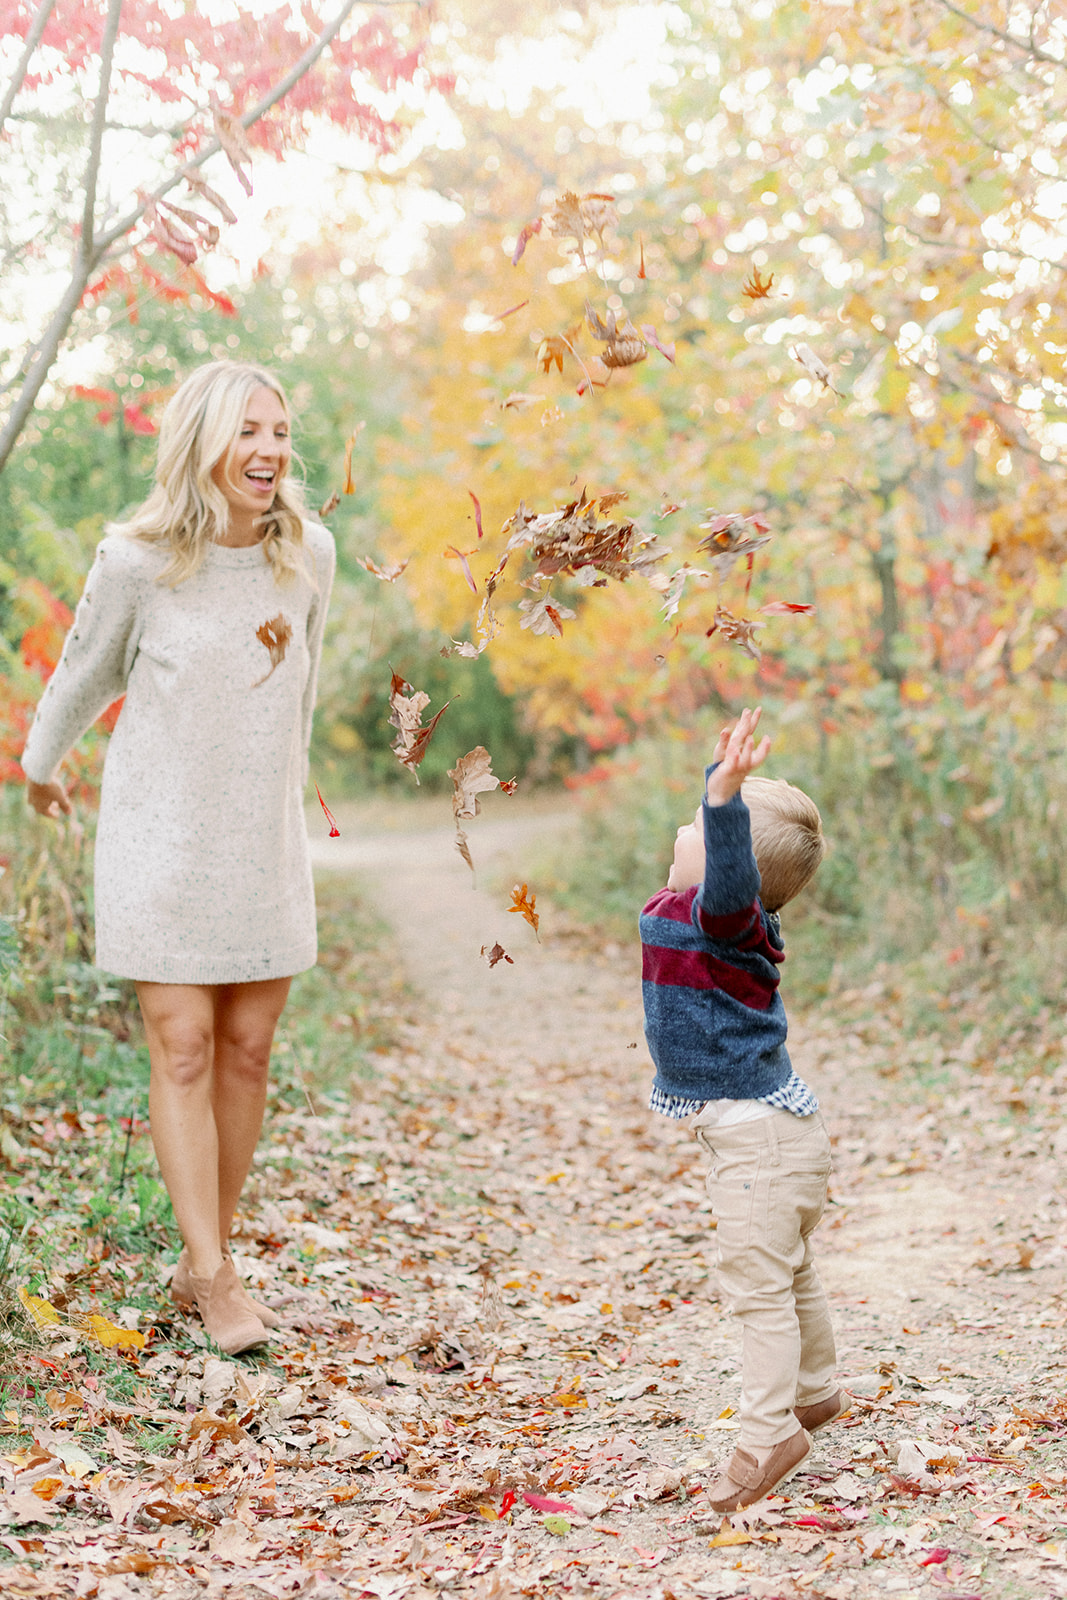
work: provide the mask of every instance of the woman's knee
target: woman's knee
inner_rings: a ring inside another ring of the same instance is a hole
[[[153,1074],[180,1089],[194,1088],[209,1079],[213,1063],[213,1044],[210,1032],[202,1028],[187,1025],[159,1029],[149,1049]]]

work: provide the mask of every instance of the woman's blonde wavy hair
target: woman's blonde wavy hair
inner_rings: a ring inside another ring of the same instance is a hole
[[[125,522],[113,524],[108,531],[169,547],[171,559],[158,580],[175,587],[197,573],[209,548],[226,530],[230,508],[210,474],[220,459],[228,455],[239,436],[248,402],[257,388],[267,387],[279,398],[289,419],[289,403],[275,376],[257,365],[221,360],[201,366],[180,385],[168,404],[161,423],[154,488],[139,509]],[[286,582],[305,571],[303,556],[303,522],[306,512],[300,484],[286,474],[278,480],[272,505],[261,519],[264,525],[263,548],[277,582]]]

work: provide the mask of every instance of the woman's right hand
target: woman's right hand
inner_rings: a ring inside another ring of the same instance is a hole
[[[27,799],[29,804],[38,814],[58,820],[61,813],[73,816],[73,807],[66,790],[58,780],[53,779],[46,783],[37,783],[27,779]]]

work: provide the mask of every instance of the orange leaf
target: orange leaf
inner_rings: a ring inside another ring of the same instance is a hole
[[[528,885],[524,883],[520,886],[516,885],[511,892],[512,904],[507,908],[508,912],[521,914],[533,929],[539,941],[539,916],[536,910],[536,895],[532,894],[528,896]]]
[[[256,637],[268,651],[271,664],[268,672],[252,687],[257,687],[266,682],[284,659],[292,634],[292,628],[283,614],[279,613],[256,628]]]
[[[543,218],[539,217],[525,224],[520,231],[512,258],[512,266],[517,265],[521,259],[531,238],[540,233],[543,225]]]
[[[345,482],[343,492],[347,496],[355,493],[356,486],[352,476],[352,461],[354,446],[359,435],[366,426],[365,421],[360,421],[346,442],[344,461]]]
[[[774,280],[773,274],[768,275],[766,280],[761,279],[759,272],[754,267],[751,277],[743,286],[742,293],[745,297],[755,301],[769,297]]]

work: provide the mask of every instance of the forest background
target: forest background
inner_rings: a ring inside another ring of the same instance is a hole
[[[543,863],[537,891],[627,935],[639,901],[661,882],[674,827],[690,814],[712,733],[743,704],[759,700],[776,741],[771,769],[812,791],[834,847],[795,925],[794,996],[814,1003],[871,974],[911,987],[913,1024],[958,1026],[969,1005],[988,1009],[1013,1048],[1055,1053],[1064,916],[1067,477],[1064,119],[1067,31],[1055,5],[965,1],[689,0],[663,5],[450,3],[357,9],[288,93],[259,113],[323,20],[225,7],[196,34],[166,4],[5,7],[3,108],[4,456],[0,479],[0,782],[8,1047],[18,1050],[66,998],[79,1026],[107,1023],[110,989],[92,968],[85,844],[25,816],[18,753],[103,528],[146,492],[160,407],[183,373],[213,355],[264,361],[292,394],[310,504],[324,507],[340,553],[316,726],[312,773],[329,799],[414,785],[392,749],[391,674],[448,707],[418,773],[448,815],[449,767],[483,744],[499,777],[564,787],[585,818],[583,849]],[[262,250],[251,268],[227,252],[227,228],[281,163],[315,200],[262,212]],[[90,821],[107,718],[73,764]],[[580,525],[585,556],[538,562],[537,551]],[[532,525],[585,496],[600,504]]]

